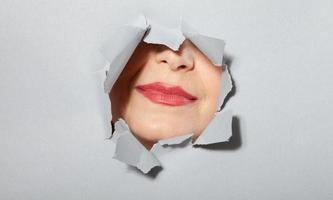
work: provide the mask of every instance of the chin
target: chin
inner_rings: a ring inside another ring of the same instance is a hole
[[[135,136],[142,140],[153,142],[157,142],[159,140],[187,134],[192,132],[190,131],[182,130],[183,127],[173,126],[170,124],[158,123],[160,124],[147,123],[147,124],[140,122],[142,123],[137,123],[131,124],[129,125],[132,131]]]

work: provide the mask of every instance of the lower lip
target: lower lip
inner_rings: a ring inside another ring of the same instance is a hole
[[[147,98],[154,103],[166,105],[171,106],[180,106],[190,104],[196,101],[196,99],[190,99],[183,96],[172,94],[167,94],[157,90],[145,90],[139,87],[135,87],[137,88],[135,89]]]

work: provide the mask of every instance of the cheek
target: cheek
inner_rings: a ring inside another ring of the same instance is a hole
[[[218,96],[220,92],[220,88],[221,76],[223,72],[223,71],[222,67],[218,67],[212,66],[207,68],[206,70],[202,73],[207,75],[203,77],[203,83],[205,86],[207,95],[211,97],[218,97]],[[212,100],[214,99],[218,100],[216,98],[212,98]]]
[[[198,127],[197,132],[202,132],[204,129],[212,119],[217,109],[218,99],[220,92],[220,90],[221,76],[224,70],[220,67],[216,67],[209,63],[203,63],[198,71],[198,73],[200,77],[202,83],[203,89],[202,93],[204,94],[202,101],[200,104],[199,113],[200,119],[200,123]]]
[[[202,82],[204,89],[205,96],[207,101],[214,102],[212,101],[217,101],[218,96],[220,91],[220,88],[221,76],[223,72],[223,68],[222,67],[218,67],[212,64],[210,60],[203,54],[199,51],[197,51],[195,55],[196,59],[195,61],[196,65],[196,69],[199,76]]]
[[[120,117],[122,117],[125,111],[130,100],[131,93],[131,89],[134,83],[138,77],[140,73],[141,69],[142,69],[146,62],[147,55],[138,55],[138,53],[135,53],[131,58],[124,68],[114,85],[110,93],[110,101],[111,101],[113,121],[117,120]]]
[[[146,83],[154,80],[154,76],[155,77],[158,75],[155,70],[151,67],[148,67],[149,63],[144,64],[146,65],[141,66],[139,70],[137,70],[137,71],[134,78],[132,79],[132,83],[131,83],[133,87],[137,84],[140,83]]]
[[[201,92],[203,95],[203,104],[201,110],[201,114],[208,113],[213,113],[216,111],[218,99],[220,93],[220,89],[221,85],[220,86],[223,69],[224,68],[213,65],[209,59],[202,53],[198,50],[195,51],[196,74],[199,78],[201,82],[201,88],[202,86]]]
[[[154,55],[154,49],[151,47],[143,43],[140,43],[135,51],[124,68],[117,81],[121,83],[120,87],[128,87],[137,77],[142,69],[146,64]]]

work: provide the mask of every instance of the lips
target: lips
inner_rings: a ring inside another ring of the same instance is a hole
[[[135,86],[135,89],[151,101],[155,103],[160,104],[171,106],[180,106],[192,103],[198,99],[194,96],[190,94],[178,86],[175,86],[169,87],[164,84],[160,82],[155,82],[149,84],[139,85]]]

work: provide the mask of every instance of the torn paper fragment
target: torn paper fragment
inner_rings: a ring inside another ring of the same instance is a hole
[[[165,45],[171,49],[175,51],[177,51],[185,39],[185,38],[182,33],[179,29],[174,29],[165,27],[151,21],[149,21],[150,27],[151,27],[148,34],[147,35],[144,39],[144,42],[154,44],[161,44]]]
[[[232,135],[232,112],[229,110],[222,112],[217,112],[214,119],[212,120],[208,126],[204,131],[198,138],[193,145],[206,145],[223,142],[228,141],[229,139]]]
[[[148,27],[148,25],[144,16],[140,16],[139,18],[135,20],[132,24],[120,28],[116,34],[112,35],[111,39],[101,50],[101,52],[105,58],[109,61],[109,70],[106,79],[104,83],[104,89],[106,93],[109,93],[113,85],[117,79],[139,43],[142,39]]]
[[[153,168],[161,165],[157,158],[142,145],[135,137],[131,132],[124,120],[120,119],[120,120],[116,122],[116,129],[114,134],[117,135],[116,147],[115,151],[114,158],[120,161],[130,165],[136,167],[144,173],[147,173]]]
[[[116,122],[114,126],[115,127],[115,131],[112,135],[112,137],[111,135],[112,140],[117,141],[119,138],[121,136],[128,133],[130,130],[128,126],[125,121],[121,118],[119,118]]]
[[[187,141],[188,139],[188,142],[191,138],[192,139],[193,134],[186,134],[188,135],[184,135],[171,138],[160,140],[157,142],[163,146],[172,146],[182,144],[182,143]]]
[[[218,106],[217,111],[219,111],[221,110],[226,97],[231,91],[233,87],[233,85],[230,73],[227,65],[224,66],[224,71],[221,76],[220,91],[219,97],[218,100]]]
[[[207,36],[198,33],[184,21],[182,21],[182,31],[186,38],[187,38],[200,49],[201,52],[207,56],[214,65],[218,66],[222,66],[223,55],[225,44],[224,40]]]
[[[171,152],[177,148],[173,148],[176,146],[164,146],[162,145],[158,142],[153,145],[153,146],[150,150],[151,153],[155,155],[158,159],[160,159],[165,155]],[[168,148],[169,147],[171,148]]]
[[[217,39],[201,35],[196,35],[188,38],[191,40],[192,44],[193,43],[207,56],[214,65],[218,66],[222,66],[223,54],[224,45],[225,45],[224,41],[222,40]]]
[[[161,144],[157,142],[157,143],[154,144],[150,150],[150,152],[157,156],[165,153],[165,148],[163,148]]]

